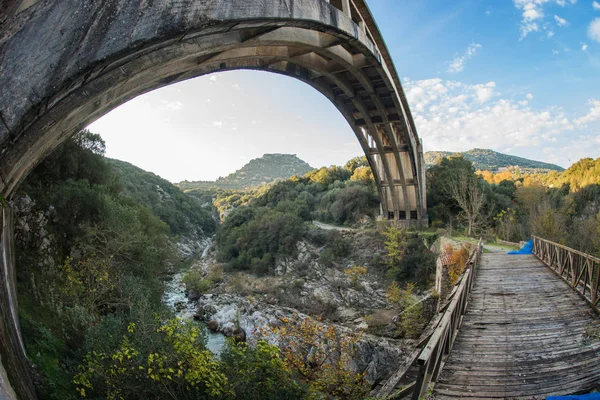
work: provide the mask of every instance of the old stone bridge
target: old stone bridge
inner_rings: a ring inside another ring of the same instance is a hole
[[[386,45],[364,0],[0,0],[0,195],[7,200],[32,168],[67,137],[123,103],[141,94],[169,84],[218,71],[249,69],[268,71],[289,76],[307,83],[328,98],[342,114],[355,134],[371,166],[380,195],[382,217],[403,225],[426,223],[425,176],[422,148],[405,96]],[[11,245],[12,236],[11,213],[4,200],[2,240],[2,284],[0,288],[0,354],[4,368],[0,368],[0,384],[8,394],[14,390],[21,399],[34,399],[34,394],[19,333]]]

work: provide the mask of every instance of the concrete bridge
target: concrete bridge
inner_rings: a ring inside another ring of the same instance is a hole
[[[386,45],[364,0],[0,0],[0,195],[7,200],[32,168],[66,138],[116,107],[141,94],[169,84],[218,71],[253,69],[281,74],[303,81],[327,97],[345,118],[356,136],[371,166],[380,195],[382,218],[404,225],[426,223],[425,174],[422,147],[400,82]],[[12,255],[12,214],[4,201],[0,278],[0,381],[6,398],[14,398],[9,382],[20,399],[35,399],[19,332]]]
[[[327,97],[345,117],[363,149],[371,167],[380,193],[382,216],[406,225],[426,221],[425,182],[422,149],[408,105],[390,55],[365,1],[355,0],[83,0],[5,0],[0,20],[0,193],[7,197],[37,162],[56,147],[64,138],[135,96],[169,84],[218,71],[252,69],[278,73],[303,81]]]

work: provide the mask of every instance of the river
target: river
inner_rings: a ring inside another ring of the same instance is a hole
[[[173,310],[178,318],[185,320],[189,320],[193,319],[193,315],[197,313],[197,305],[193,302],[189,302],[185,294],[185,286],[182,280],[187,271],[180,271],[172,276],[170,281],[165,282],[166,286],[162,301]],[[225,336],[220,333],[216,333],[211,331],[206,328],[205,324],[201,324],[206,333],[207,341],[206,345],[208,350],[218,356],[225,345]],[[212,243],[212,239],[209,239],[207,245],[202,254],[201,259],[206,257]]]

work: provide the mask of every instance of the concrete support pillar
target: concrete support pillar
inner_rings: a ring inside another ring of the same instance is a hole
[[[350,17],[351,17],[351,11],[350,0],[342,0],[342,9],[343,13]]]
[[[0,206],[1,227],[0,250],[0,386],[0,400],[33,400],[37,399],[32,379],[31,380],[29,362],[26,357],[19,326],[14,256],[13,227],[13,216],[12,211],[4,201]],[[13,397],[16,392],[17,397]]]
[[[419,140],[418,153],[417,161],[419,166],[419,187],[421,191],[421,201],[419,206],[420,212],[419,219],[423,221],[426,226],[428,223],[427,209],[426,186],[426,167],[424,157],[422,140]]]
[[[366,26],[365,22],[361,20],[358,25],[362,32],[364,33],[368,32],[366,30]]]

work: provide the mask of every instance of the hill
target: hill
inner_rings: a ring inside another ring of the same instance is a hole
[[[170,230],[174,235],[191,236],[209,236],[214,233],[216,228],[214,219],[212,215],[212,204],[201,204],[197,198],[188,195],[168,181],[152,173],[120,160],[105,158],[108,164],[118,177],[121,187],[121,195],[131,198],[136,202],[152,210],[153,214],[169,225]]]
[[[476,170],[486,170],[494,172],[498,171],[503,168],[512,167],[518,167],[525,172],[537,172],[564,171],[564,168],[557,165],[528,159],[496,152],[488,149],[473,149],[464,152],[429,151],[424,153],[424,157],[427,168],[439,163],[442,158],[455,155],[461,155],[465,158],[473,163]]]
[[[221,177],[215,181],[195,181],[191,182],[187,181],[180,182],[177,186],[185,191],[200,189],[214,188],[215,187],[225,189],[242,189],[260,186],[269,183],[280,180],[285,180],[294,175],[302,176],[314,169],[307,163],[299,158],[294,154],[265,154],[261,157],[252,160],[235,172],[225,177]]]
[[[584,158],[573,164],[566,170],[562,172],[552,172],[548,174],[536,176],[537,178],[547,186],[550,187],[560,188],[564,185],[568,184],[571,191],[577,191],[588,186],[596,185],[600,185],[600,158],[596,159],[588,158]]]

